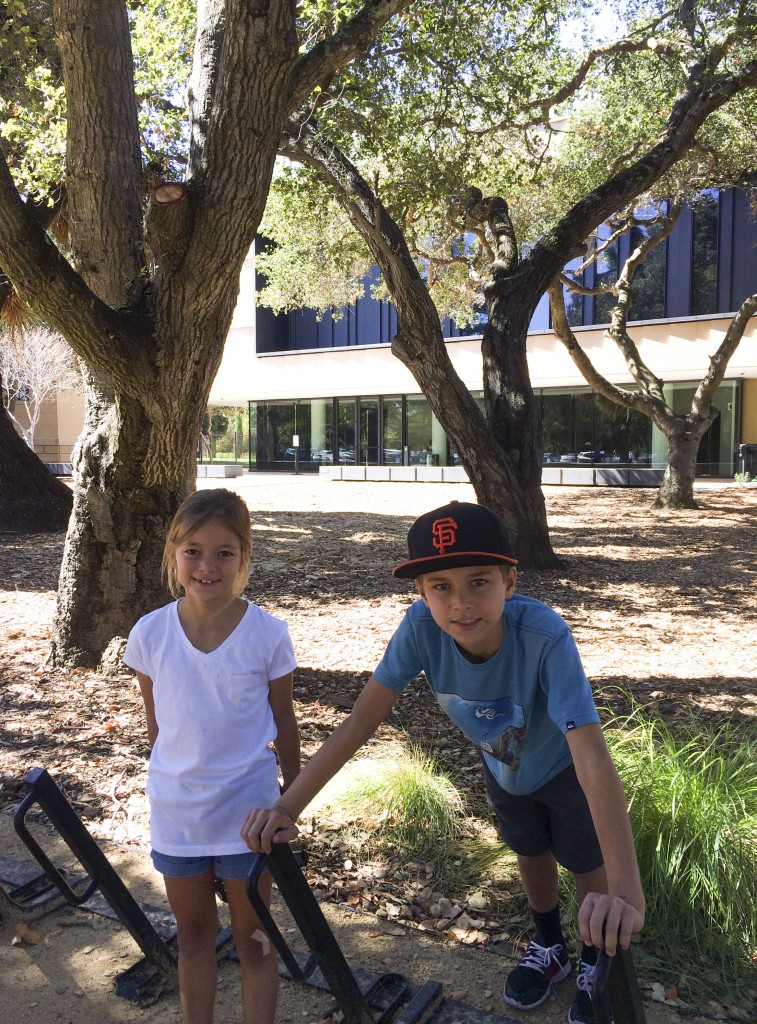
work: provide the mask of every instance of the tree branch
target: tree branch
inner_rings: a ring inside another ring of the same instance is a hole
[[[521,273],[545,291],[576,249],[581,249],[583,241],[595,227],[624,205],[645,192],[674,164],[681,159],[695,141],[697,132],[708,116],[741,91],[757,84],[757,60],[749,62],[732,74],[717,76],[707,83],[703,79],[705,57],[690,72],[685,86],[676,99],[663,129],[654,145],[629,167],[617,173],[579,200],[551,231],[544,235],[523,260],[515,274]]]
[[[306,102],[314,88],[340,68],[366,51],[390,18],[412,6],[415,0],[368,0],[362,8],[329,38],[318,43],[298,60],[290,77],[288,107],[288,113],[291,114]]]
[[[125,0],[53,0],[52,9],[56,40],[61,57],[67,104],[67,137],[66,182],[70,239],[74,264],[100,298],[116,308],[134,302],[143,284],[142,172],[130,32]]]
[[[698,387],[692,402],[692,409],[703,416],[708,414],[712,397],[722,381],[730,359],[740,343],[750,318],[757,312],[757,292],[745,299],[730,324],[723,341],[715,353],[710,359],[710,365]]]
[[[661,407],[658,401],[643,393],[630,391],[613,384],[598,372],[578,341],[569,324],[566,313],[563,289],[560,279],[556,277],[549,285],[548,290],[554,333],[564,345],[576,366],[591,388],[611,401],[628,409],[638,411],[659,421],[659,417],[668,413],[667,405]]]
[[[4,158],[0,152],[0,264],[7,273],[20,297],[65,337],[76,353],[109,378],[116,378],[128,384],[134,373],[134,353],[144,346],[144,327],[135,314],[119,313],[103,302],[91,291],[50,239],[36,217],[19,196]]]

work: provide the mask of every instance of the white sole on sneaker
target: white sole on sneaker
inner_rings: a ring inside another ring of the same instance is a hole
[[[538,1001],[527,1004],[518,1001],[507,994],[506,985],[503,994],[504,1002],[511,1007],[523,1010],[529,1010],[534,1009],[542,1005],[549,997],[552,991],[553,986],[568,977],[572,969],[570,961],[561,966],[561,970],[551,978],[546,991],[542,997]]]

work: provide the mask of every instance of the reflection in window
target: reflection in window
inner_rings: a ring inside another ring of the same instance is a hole
[[[619,271],[619,253],[618,240],[616,239],[598,256],[595,266],[595,285],[600,286],[614,283],[617,279]],[[616,296],[611,292],[595,296],[594,324],[609,323],[611,309],[615,306]],[[610,236],[611,232],[607,224],[602,224],[597,230],[598,244],[602,245]]]
[[[662,319],[665,315],[666,267],[667,259],[667,238],[652,249],[638,266],[634,275],[632,285],[632,301],[630,319],[639,320]],[[631,233],[631,250],[633,251],[647,239],[658,233],[663,228],[661,224],[633,226]],[[643,218],[653,218],[658,212],[665,214],[667,203],[658,206],[642,207],[636,211],[636,215]]]
[[[542,432],[544,453],[543,458],[545,463],[559,463],[564,455],[575,454],[573,414],[573,396],[569,394],[557,394],[553,393],[542,396]]]
[[[717,311],[718,238],[719,228],[719,193],[715,190],[708,190],[698,196],[693,213],[693,231],[691,293],[691,315],[706,315]]]
[[[336,454],[339,464],[355,464],[357,460],[356,431],[356,404],[354,399],[349,400],[339,400],[337,416],[337,449]]]
[[[403,461],[402,442],[402,398],[386,398],[383,404],[383,454],[382,462],[386,465],[401,465]]]
[[[598,465],[605,464],[649,464],[651,429],[650,421],[640,413],[627,410],[597,394],[583,393],[547,393],[542,395],[542,410],[543,460],[545,465],[554,464]]]
[[[564,298],[567,318],[570,327],[583,326],[583,296],[571,290],[567,285],[563,285]],[[573,277],[573,273],[583,262],[581,258],[570,261],[565,268],[569,277]],[[582,273],[578,279],[579,284],[584,284],[584,276]]]
[[[377,465],[379,461],[379,398],[360,398],[360,450],[359,457],[362,465]]]

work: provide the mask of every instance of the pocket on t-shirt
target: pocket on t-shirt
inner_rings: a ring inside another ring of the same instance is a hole
[[[268,701],[269,680],[265,673],[259,672],[255,673],[231,674],[226,679],[225,691],[228,699],[239,711],[251,711]]]

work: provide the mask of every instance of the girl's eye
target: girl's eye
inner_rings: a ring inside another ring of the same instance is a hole
[[[234,557],[234,553],[231,551],[223,551],[219,552],[220,557],[225,559],[232,558]]]
[[[184,550],[184,554],[187,556],[191,557],[195,557],[197,554],[197,549],[189,548]]]

